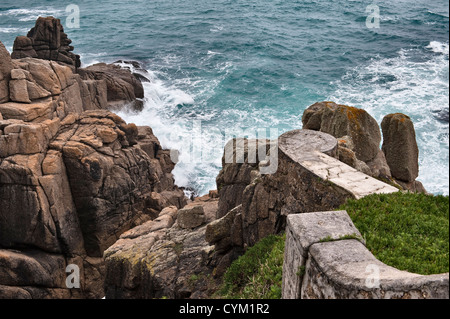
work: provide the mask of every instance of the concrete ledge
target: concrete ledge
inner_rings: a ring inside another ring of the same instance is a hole
[[[357,199],[361,198],[370,194],[379,193],[391,193],[398,192],[398,189],[365,174],[353,168],[337,159],[337,140],[331,135],[316,131],[301,129],[303,130],[295,130],[285,133],[279,137],[279,147],[280,151],[305,168],[323,180],[330,182],[342,188],[351,194]]]
[[[283,279],[282,298],[287,299],[391,299],[397,298],[412,299],[449,299],[449,273],[426,276],[411,273],[388,266],[376,259],[373,255],[365,246],[363,240],[357,240],[360,235],[344,210],[336,212],[325,212],[291,215],[287,217],[285,256],[283,268]]]

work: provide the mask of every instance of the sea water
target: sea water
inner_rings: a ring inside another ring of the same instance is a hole
[[[179,162],[174,171],[176,183],[201,194],[216,188],[215,179],[220,169],[224,145],[231,132],[257,137],[259,131],[273,129],[279,134],[302,127],[301,115],[308,106],[318,101],[328,100],[365,109],[380,123],[385,115],[396,112],[406,113],[414,122],[419,150],[420,180],[429,192],[449,195],[449,125],[448,121],[449,95],[449,8],[446,0],[425,1],[299,0],[219,0],[87,1],[83,0],[70,2],[56,1],[2,0],[0,7],[0,39],[11,52],[15,36],[26,34],[38,16],[52,16],[60,18],[84,66],[99,62],[113,62],[120,59],[140,61],[146,71],[138,71],[150,80],[144,83],[145,107],[141,113],[119,112],[126,121],[151,126],[164,147],[180,150]],[[72,28],[73,11],[67,10],[69,3],[79,8],[79,27]]]

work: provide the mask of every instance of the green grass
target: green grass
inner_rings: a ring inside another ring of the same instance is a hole
[[[397,192],[393,194],[371,195],[359,200],[350,200],[338,209],[348,212],[354,223],[366,241],[368,249],[380,260],[386,264],[402,270],[425,275],[449,272],[449,197]],[[241,299],[281,299],[282,270],[284,254],[285,236],[276,236],[272,235],[263,239],[244,254],[231,265],[223,277],[223,284],[214,297],[218,298]],[[356,234],[338,238],[340,240],[357,238]],[[299,267],[297,275],[302,275],[305,271],[304,267]],[[332,241],[332,237],[325,237],[320,242]]]
[[[347,211],[356,226],[366,241],[367,248],[382,262],[398,269],[425,275],[449,272],[449,196],[437,196],[400,192],[392,194],[371,195],[359,200],[351,200],[339,208]]]
[[[282,272],[284,252],[285,236],[280,236],[270,235],[262,240],[254,246],[248,249],[246,253],[235,261],[228,269],[224,276],[224,281],[217,295],[219,298],[234,299],[281,299],[281,294]]]

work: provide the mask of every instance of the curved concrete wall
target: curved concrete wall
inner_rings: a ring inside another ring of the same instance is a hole
[[[449,299],[449,273],[425,276],[402,271],[384,264],[375,258],[365,246],[364,241],[345,210],[291,215],[287,217],[285,256],[283,270],[283,282],[282,295],[283,299],[392,299],[396,298],[413,299]]]

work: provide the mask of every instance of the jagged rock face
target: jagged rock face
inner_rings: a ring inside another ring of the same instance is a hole
[[[220,192],[218,219],[207,226],[206,237],[208,242],[215,245],[216,251],[223,256],[223,263],[231,255],[255,244],[260,240],[271,234],[275,234],[283,230],[285,226],[285,217],[291,213],[300,213],[329,210],[336,208],[351,196],[340,188],[319,178],[296,162],[279,147],[280,143],[286,143],[289,152],[297,155],[306,153],[310,151],[307,140],[298,142],[308,149],[306,150],[289,142],[283,136],[278,139],[278,168],[274,174],[261,175],[261,162],[249,163],[249,155],[248,140],[244,144],[244,163],[233,162],[225,163],[225,155],[224,153],[223,167],[217,179]],[[337,156],[337,141],[329,151],[330,155]],[[257,142],[269,145],[274,141],[261,140]],[[239,147],[234,147],[233,157],[235,158]],[[238,144],[230,141],[225,148]],[[222,211],[227,210],[224,215]]]
[[[244,189],[250,184],[254,174],[258,174],[258,168],[259,162],[249,159],[248,153],[249,147],[249,139],[233,139],[227,143],[224,150],[228,150],[228,154],[230,154],[230,160],[226,159],[225,152],[222,158],[222,169],[216,179],[216,183],[220,198],[217,218],[220,218],[227,214],[233,208],[241,204]],[[258,148],[259,143],[264,143],[268,145],[268,140],[250,140],[250,143],[256,143],[254,148]],[[242,163],[237,163],[236,158],[241,155],[243,153],[243,158]],[[243,142],[242,147],[237,146]]]
[[[175,164],[170,159],[169,150],[163,150],[150,128],[127,123],[110,111],[96,109],[93,102],[106,97],[106,84],[101,81],[84,81],[68,67],[57,62],[31,58],[13,60],[1,59],[2,80],[6,79],[8,96],[0,106],[0,265],[5,271],[0,274],[0,298],[96,298],[103,297],[104,266],[103,251],[116,241],[122,232],[156,217],[163,208],[172,205],[180,208],[186,204],[184,192],[175,186],[171,172]],[[67,289],[65,267],[70,264],[76,264],[80,270],[81,289]]]
[[[37,19],[35,27],[30,30],[26,36],[17,37],[14,43],[12,57],[14,59],[19,59],[28,57],[61,62],[76,68],[80,67],[80,56],[72,53],[74,49],[70,44],[72,42],[64,32],[64,30],[60,20],[52,17],[41,17]]]
[[[138,142],[138,128],[132,124],[126,124],[121,118],[107,111],[86,111],[78,119],[74,118],[60,129],[61,135],[57,136],[50,146],[62,152],[64,161],[71,187],[71,191],[84,235],[85,247],[89,256],[101,257],[105,249],[115,242],[121,233],[143,220],[148,219],[151,214],[152,205],[149,199],[156,186],[164,182],[169,177],[162,172],[159,158],[150,158],[147,153],[140,148]],[[181,190],[176,190],[173,184],[173,180],[169,180],[163,190],[168,191],[175,191],[174,195],[182,201],[184,195]]]
[[[104,253],[106,264],[106,277],[105,286],[107,299],[151,299],[164,297],[169,298],[208,298],[217,286],[217,282],[213,275],[215,264],[213,247],[205,241],[206,224],[185,228],[180,225],[180,211],[173,207],[169,207],[162,210],[158,218],[135,228],[121,235],[120,239]],[[209,223],[214,219],[217,209],[217,199],[213,199],[206,195],[187,205],[184,213],[200,208],[204,213],[205,222]]]
[[[119,66],[112,64],[99,63],[82,69],[79,69],[78,72],[83,80],[89,80],[104,81],[106,85],[106,91],[108,104],[108,108],[114,110],[118,110],[127,105],[131,105],[132,109],[140,111],[143,107],[144,90],[141,82],[129,70],[123,69]]]
[[[55,78],[47,68],[51,66],[61,82],[67,77],[67,70],[58,65],[71,67],[71,71],[76,71],[80,76],[73,78],[78,83],[79,89],[74,89],[72,93],[80,94],[84,110],[108,109],[115,111],[127,106],[139,111],[143,108],[144,89],[140,80],[146,78],[138,73],[134,73],[115,64],[107,64],[101,63],[81,69],[80,57],[70,52],[74,49],[71,45],[71,41],[64,32],[60,20],[52,17],[38,18],[35,27],[30,30],[27,36],[20,36],[16,38],[13,49],[12,58],[19,61],[12,66],[11,58],[2,44],[0,48],[1,61],[0,68],[0,104],[10,100],[22,103],[30,103],[34,100],[59,94],[66,88],[53,85]],[[15,72],[14,77],[10,82],[11,69],[23,68],[24,72]],[[45,65],[41,62],[34,63],[33,58],[38,60],[55,61]],[[134,61],[135,69],[141,69],[138,63]],[[57,73],[63,69],[66,74]],[[34,74],[34,78],[30,78],[30,72]],[[22,61],[26,61],[27,66],[23,65]],[[40,70],[29,70],[33,67]],[[69,99],[71,94],[67,94]]]

